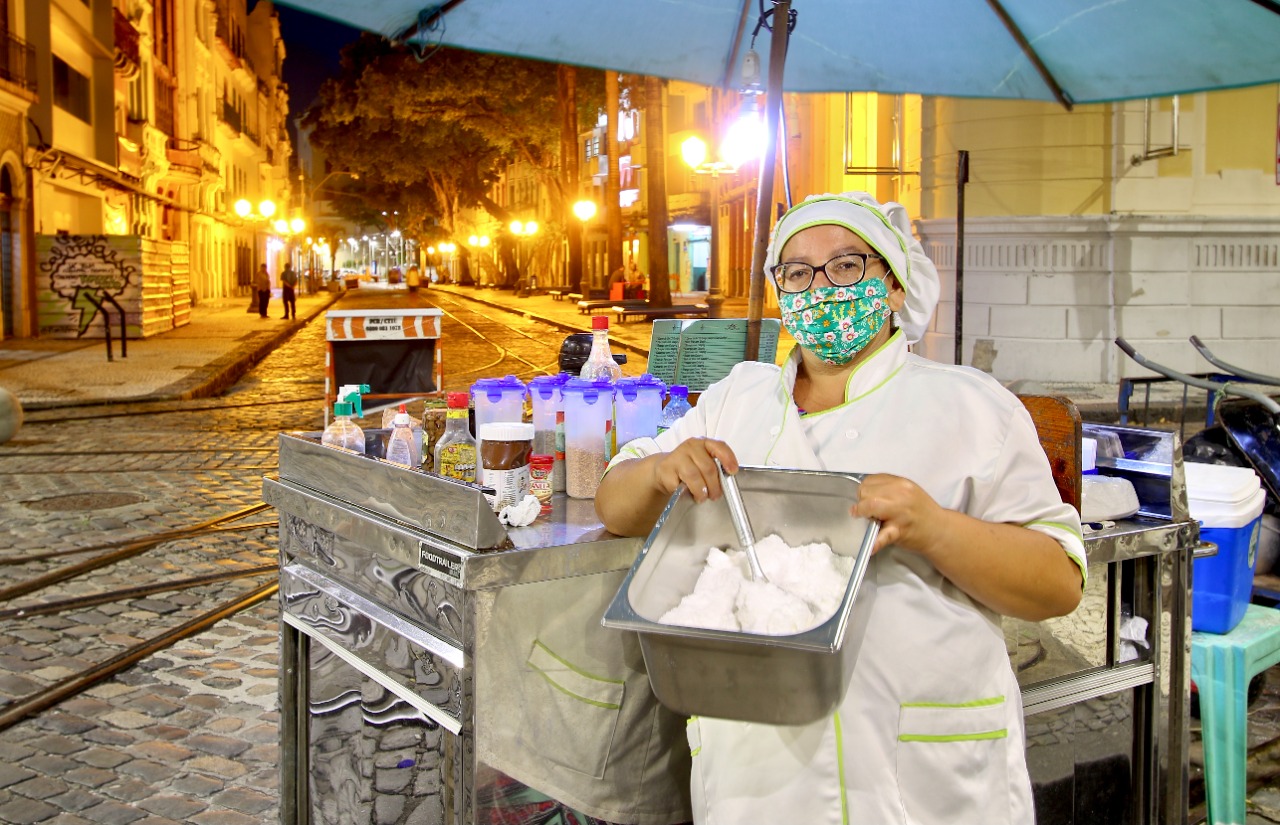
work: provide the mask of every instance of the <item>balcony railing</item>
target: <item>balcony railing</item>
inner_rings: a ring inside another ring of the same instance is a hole
[[[13,83],[31,92],[36,92],[35,52],[33,47],[15,35],[7,34],[0,46],[0,78]]]
[[[222,98],[220,112],[220,119],[237,132],[242,132],[242,118],[240,112],[234,107],[230,101]]]
[[[157,74],[155,78],[155,126],[167,135],[172,136],[176,134],[175,111],[175,98],[176,88],[174,84]]]

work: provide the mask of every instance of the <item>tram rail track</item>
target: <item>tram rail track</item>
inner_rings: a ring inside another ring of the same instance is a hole
[[[249,592],[222,603],[213,609],[111,657],[78,673],[60,680],[36,693],[10,703],[0,710],[0,732],[29,717],[40,713],[135,665],[145,657],[205,630],[222,620],[251,607],[275,595],[279,588],[278,580],[261,585]]]
[[[197,594],[170,608],[181,614],[156,620],[157,609],[145,606],[107,612],[113,618],[112,640],[98,641],[94,634],[67,637],[95,640],[80,658],[103,658],[64,676],[51,674],[40,688],[0,706],[0,732],[41,713],[130,668],[160,650],[170,647],[276,595],[275,564],[249,564],[229,570],[195,570],[200,574],[172,577],[172,565],[145,565],[130,583],[118,581],[131,574],[106,576],[125,586],[88,594],[83,587],[64,587],[64,583],[127,561],[169,543],[214,538],[221,534],[276,529],[278,521],[249,518],[268,507],[260,503],[180,528],[96,544],[0,558],[0,568],[17,572],[23,564],[56,563],[57,567],[0,589],[0,621],[27,622],[61,614],[81,623],[76,614],[98,612],[104,605],[133,603],[180,591]],[[457,297],[440,293],[432,296],[447,316],[453,335],[468,340],[474,355],[461,362],[471,368],[449,375],[453,383],[468,382],[471,376],[507,371],[524,376],[557,372],[560,339],[536,318],[532,326]],[[279,410],[264,419],[285,430],[301,405],[322,404],[325,396],[319,394],[228,402],[164,400],[91,404],[36,411],[27,416],[26,426],[105,422],[101,427],[114,428],[113,420],[145,421],[144,429],[184,431],[191,416],[212,418],[199,424],[203,432],[219,432],[234,428],[237,418],[221,414],[248,411],[238,417],[254,429],[263,429],[255,410]],[[149,448],[145,444],[117,443],[116,450],[90,451],[75,443],[60,451],[54,445],[32,444],[35,450],[0,448],[0,459],[28,459],[48,466],[44,472],[59,476],[93,472],[128,473],[145,472],[168,473],[168,460],[177,454],[211,455],[229,450],[258,456],[275,450],[254,439],[242,439],[224,449],[194,445],[187,449]],[[111,469],[83,469],[99,462],[85,460],[104,456],[117,462]],[[235,593],[237,582],[264,578],[272,578]],[[140,628],[129,616],[136,610],[150,616]],[[475,347],[488,345],[497,358],[487,358]],[[233,470],[244,475],[264,468],[238,467]],[[159,571],[162,567],[171,571],[166,580]]]
[[[101,555],[59,568],[4,588],[0,588],[0,604],[21,596],[25,596],[92,571],[139,555],[167,542],[183,538],[195,531],[206,530],[211,527],[265,510],[269,507],[266,503],[252,506],[202,522],[186,530],[179,530],[123,541],[121,545]]]
[[[205,630],[224,619],[256,605],[277,593],[278,581],[270,581],[222,602],[217,606],[39,690],[0,707],[0,731],[52,707],[137,664],[143,658]],[[279,521],[262,521],[245,524],[226,524],[270,508],[264,502],[209,519],[190,526],[85,548],[75,548],[0,561],[9,566],[71,555],[107,550],[92,558],[66,565],[0,590],[0,604],[36,593],[101,568],[133,558],[166,543],[215,534],[276,527]],[[277,565],[269,564],[159,581],[85,595],[0,609],[0,620],[24,620],[173,592],[276,573]]]

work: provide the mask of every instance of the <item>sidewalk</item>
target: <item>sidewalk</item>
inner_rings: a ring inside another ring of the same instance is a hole
[[[149,338],[128,340],[126,357],[121,357],[121,341],[112,337],[113,360],[108,360],[104,339],[17,338],[0,341],[0,386],[12,393],[28,411],[75,405],[129,401],[178,400],[213,396],[234,382],[302,324],[323,313],[341,294],[322,293],[297,295],[297,321],[282,320],[283,305],[277,291],[269,305],[269,317],[263,320],[255,310],[248,312],[249,296],[201,302],[192,308],[190,324]]]

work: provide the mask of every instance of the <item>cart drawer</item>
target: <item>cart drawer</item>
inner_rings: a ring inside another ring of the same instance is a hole
[[[320,573],[299,564],[290,564],[280,571],[280,592],[282,619],[456,735],[460,731],[470,709],[464,707],[464,698],[471,695],[470,686],[463,683],[472,678],[463,650],[455,644],[438,637]]]

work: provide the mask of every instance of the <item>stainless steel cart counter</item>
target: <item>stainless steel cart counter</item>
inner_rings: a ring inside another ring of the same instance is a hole
[[[279,476],[265,480],[264,499],[280,511],[282,767],[281,818],[284,823],[397,822],[463,823],[523,821],[511,806],[527,784],[612,822],[677,822],[687,796],[688,755],[683,723],[652,700],[635,636],[606,630],[598,622],[642,544],[604,532],[590,502],[556,496],[551,513],[526,528],[504,529],[477,488],[323,446],[311,435],[282,434]],[[1180,449],[1173,434],[1114,427],[1127,440],[1167,442],[1168,461],[1122,462],[1103,471],[1133,478],[1145,508],[1137,515],[1087,535],[1089,581],[1081,607],[1068,617],[1035,624],[1006,620],[1005,634],[1022,689],[1039,823],[1172,823],[1186,820],[1191,557],[1199,532],[1187,515]]]
[[[667,712],[651,697],[637,640],[600,627],[600,616],[635,557],[641,541],[607,534],[594,516],[593,502],[556,497],[553,512],[526,528],[504,529],[477,488],[322,445],[311,435],[281,434],[279,476],[264,480],[264,497],[280,514],[282,823],[462,823],[531,821],[538,815],[526,785],[578,809],[612,821],[660,823],[687,821],[689,757],[682,720]]]

